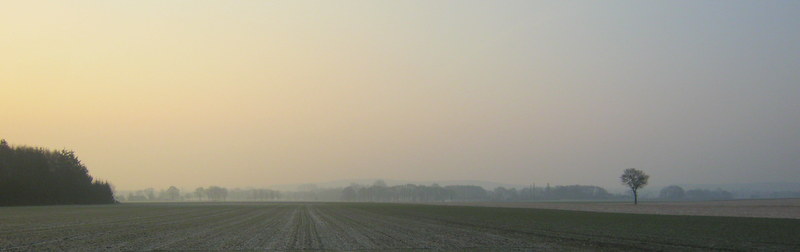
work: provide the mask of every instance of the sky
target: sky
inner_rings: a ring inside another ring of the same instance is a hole
[[[12,144],[74,150],[96,178],[110,181],[118,189],[209,186],[251,187],[348,179],[375,178],[424,181],[441,180],[482,180],[516,184],[581,184],[620,188],[619,176],[625,168],[638,168],[651,175],[650,184],[708,184],[800,181],[800,1],[80,1],[9,1],[0,7],[0,136]]]

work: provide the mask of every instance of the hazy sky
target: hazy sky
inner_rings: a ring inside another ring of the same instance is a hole
[[[361,178],[424,180],[476,179],[510,183],[592,184],[616,188],[621,171],[632,166],[651,174],[651,184],[718,183],[800,181],[800,1],[458,1],[7,1],[0,8],[0,137],[13,143],[75,150],[94,176],[111,181],[119,189],[197,185],[256,186]]]

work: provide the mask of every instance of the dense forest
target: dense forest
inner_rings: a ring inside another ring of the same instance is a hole
[[[0,140],[0,206],[26,205],[79,204],[102,204],[115,202],[111,185],[107,182],[96,180],[88,174],[88,170],[77,157],[73,151],[66,150],[54,151],[42,148],[23,146],[9,146],[5,140]]]

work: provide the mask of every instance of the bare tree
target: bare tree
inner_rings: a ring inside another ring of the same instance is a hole
[[[649,176],[642,171],[634,168],[630,168],[625,170],[621,177],[622,184],[626,185],[632,190],[634,197],[634,203],[638,205],[638,197],[637,190],[645,186],[648,182]]]

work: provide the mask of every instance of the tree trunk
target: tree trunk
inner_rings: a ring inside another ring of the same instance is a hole
[[[637,191],[635,190],[633,191],[634,197],[634,202],[636,206],[638,203],[638,198]]]

